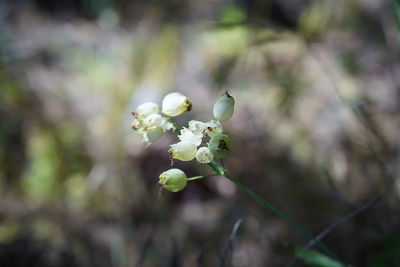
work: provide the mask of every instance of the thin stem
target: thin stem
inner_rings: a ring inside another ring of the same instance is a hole
[[[335,253],[320,241],[315,239],[312,234],[305,229],[269,202],[265,200],[255,193],[250,189],[231,177],[227,174],[226,169],[220,166],[214,162],[208,163],[212,169],[219,175],[224,177],[228,179],[232,182],[243,192],[247,194],[255,200],[265,208],[271,211],[271,212],[285,220],[286,222],[298,231],[301,235],[307,239],[314,240],[319,247],[332,257],[341,262],[341,261]]]
[[[367,203],[352,212],[341,218],[336,221],[320,233],[313,239],[308,242],[304,249],[309,250],[316,245],[317,242],[319,242],[325,237],[332,232],[335,228],[351,219],[360,213],[368,209],[374,205],[381,200],[381,197],[377,196],[378,197],[375,197]],[[290,262],[289,261],[288,267],[294,266],[298,258],[296,255]]]
[[[203,176],[193,176],[195,177],[187,178],[187,181],[191,181],[206,178]]]
[[[232,230],[226,245],[221,256],[220,257],[220,267],[229,266],[230,266],[230,264],[233,252],[234,244],[234,242],[236,238],[237,233],[242,222],[242,219],[238,219],[235,223]]]

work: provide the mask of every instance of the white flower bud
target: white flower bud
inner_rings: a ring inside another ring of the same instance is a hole
[[[193,132],[186,128],[183,128],[180,132],[181,134],[177,137],[182,141],[186,141],[194,144],[196,147],[200,145],[202,141],[202,134],[194,134]]]
[[[156,114],[159,113],[159,109],[158,105],[152,102],[146,102],[146,103],[139,105],[136,110],[136,114],[139,118],[143,119],[147,117],[152,114]]]
[[[171,154],[172,158],[177,159],[183,161],[189,161],[195,158],[197,150],[197,147],[193,143],[185,141],[178,142],[180,143],[169,145],[172,147],[167,151]]]
[[[167,95],[163,98],[162,105],[162,112],[166,115],[172,117],[177,116],[187,111],[190,111],[192,105],[189,99],[185,96],[180,93],[176,92],[174,92]]]
[[[173,192],[177,192],[180,191],[186,187],[187,183],[187,176],[182,170],[174,168],[166,171],[160,174],[159,179],[159,184],[164,188],[168,190]]]
[[[217,135],[222,133],[223,132],[223,128],[222,124],[218,121],[217,120],[213,120],[204,124],[206,125],[205,129],[205,132],[208,136],[213,137]]]
[[[204,130],[205,130],[206,126],[207,125],[203,122],[194,120],[192,120],[188,122],[189,127],[188,129],[193,133],[197,135],[202,135]]]
[[[143,134],[143,139],[146,143],[150,144],[153,143],[158,140],[162,136],[164,132],[163,131],[160,127],[157,127],[152,129],[146,130]]]
[[[213,160],[214,156],[211,152],[208,147],[203,147],[199,148],[196,154],[196,158],[199,163],[209,163]]]
[[[222,97],[220,97],[214,105],[213,110],[213,114],[216,119],[222,121],[226,121],[230,119],[232,117],[234,110],[235,101],[233,97],[231,96],[226,92]]]

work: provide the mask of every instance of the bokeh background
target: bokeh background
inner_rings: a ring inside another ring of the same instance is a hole
[[[400,43],[399,34],[400,2],[392,0],[268,0],[180,0],[151,1],[105,0],[0,0],[0,266],[109,266],[113,267],[146,266],[285,266],[308,241],[282,219],[263,208],[222,177],[212,177],[191,183],[180,193],[162,192],[157,184],[159,174],[170,167],[168,145],[177,141],[175,133],[167,134],[149,147],[130,129],[131,113],[139,104],[149,101],[160,103],[163,96],[172,91],[180,91],[193,101],[193,110],[176,120],[181,127],[191,119],[206,121],[212,119],[212,105],[227,88],[237,103],[234,117],[223,125],[234,142],[234,153],[224,162],[231,175],[279,208],[315,235],[334,222],[377,196],[383,197],[378,203],[335,229],[323,242],[344,262],[353,266],[400,266],[399,158],[400,154]],[[296,266],[341,266],[315,247],[315,252],[296,262]],[[176,161],[176,165],[192,176],[211,173],[210,167],[191,162],[184,163]],[[242,220],[231,249],[228,241],[234,222]]]

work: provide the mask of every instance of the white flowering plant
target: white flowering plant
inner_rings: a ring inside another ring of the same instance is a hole
[[[145,103],[138,106],[133,114],[134,119],[130,126],[135,132],[142,135],[144,142],[150,144],[156,141],[167,131],[174,131],[178,133],[179,142],[175,144],[171,144],[168,151],[172,160],[190,161],[196,159],[199,164],[207,164],[221,171],[221,167],[214,162],[214,158],[225,158],[232,152],[232,144],[228,135],[223,133],[223,127],[220,121],[227,121],[233,116],[235,100],[227,91],[215,104],[213,110],[214,119],[207,122],[203,122],[195,120],[189,121],[187,127],[177,128],[171,119],[191,110],[192,104],[189,98],[178,92],[173,92],[168,94],[163,98],[161,111],[157,104],[152,102]],[[160,176],[159,184],[165,189],[174,192],[180,191],[185,188],[187,181],[204,178],[203,176],[199,176],[188,178],[183,171],[174,168],[164,172]]]
[[[225,177],[235,184],[237,188],[251,197],[264,207],[276,215],[283,219],[300,233],[304,237],[311,240],[329,255],[337,259],[337,256],[319,240],[314,238],[309,232],[272,204],[255,193],[250,189],[229,175],[222,163],[222,159],[230,155],[232,151],[232,143],[229,135],[223,132],[223,127],[222,123],[230,119],[234,112],[235,100],[227,91],[214,103],[213,112],[214,119],[207,122],[192,120],[188,122],[188,126],[178,129],[172,121],[172,117],[178,116],[191,110],[192,104],[189,98],[178,92],[169,93],[163,99],[161,113],[158,105],[152,102],[148,102],[138,106],[135,112],[132,112],[134,118],[131,127],[135,132],[142,135],[144,142],[151,144],[157,140],[167,131],[174,131],[178,133],[179,142],[171,145],[168,151],[173,165],[173,160],[190,161],[195,160],[201,164],[208,164],[215,173],[212,175]],[[187,177],[186,173],[176,168],[172,168],[163,172],[159,176],[159,183],[163,188],[172,192],[177,192],[183,190],[189,181],[201,179],[209,176],[199,176]],[[216,163],[215,158],[221,159],[221,164]]]

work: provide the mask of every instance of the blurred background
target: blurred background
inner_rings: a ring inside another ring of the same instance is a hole
[[[383,197],[380,202],[338,227],[323,241],[343,262],[356,266],[400,266],[399,160],[400,152],[400,41],[399,37],[400,1],[352,0],[236,0],[164,0],[0,0],[0,266],[113,266],[285,266],[295,255],[296,249],[309,242],[283,220],[262,207],[220,176],[190,183],[186,189],[178,193],[162,192],[157,184],[159,174],[170,167],[168,147],[177,141],[175,133],[166,134],[152,146],[146,146],[130,128],[131,114],[139,104],[149,101],[160,103],[163,96],[172,91],[180,91],[191,99],[194,109],[176,120],[181,127],[191,119],[211,121],[213,104],[227,88],[237,101],[235,115],[223,126],[234,142],[234,152],[225,162],[225,166],[235,178],[275,205],[315,235],[334,222],[377,196]],[[302,257],[295,266],[340,266],[316,248],[314,254]],[[191,176],[209,174],[212,170],[206,165],[176,161],[176,166]],[[242,219],[231,250],[228,240],[237,219]]]

